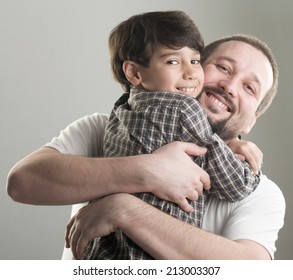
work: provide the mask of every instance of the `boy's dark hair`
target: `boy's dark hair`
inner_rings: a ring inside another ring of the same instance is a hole
[[[126,78],[122,66],[124,61],[130,60],[143,66],[148,67],[156,46],[162,45],[174,49],[178,49],[184,47],[188,47],[197,50],[201,54],[204,47],[204,41],[197,27],[188,15],[181,11],[160,11],[145,13],[133,16],[122,22],[111,31],[109,38],[109,47],[111,59],[111,66],[114,77],[122,86],[125,91],[129,92],[131,87],[130,83]]]

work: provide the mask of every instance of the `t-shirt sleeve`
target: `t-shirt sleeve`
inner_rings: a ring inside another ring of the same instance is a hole
[[[272,259],[274,258],[274,254],[276,250],[275,243],[278,238],[278,232],[283,227],[285,211],[285,202],[284,197],[280,189],[270,180],[266,176],[262,176],[261,183],[251,195],[236,204],[235,207],[229,216],[223,230],[223,236],[229,239],[234,240],[246,239],[255,241],[265,247],[271,255]]]
[[[108,121],[108,116],[103,114],[96,113],[91,115],[85,116],[73,122],[60,132],[59,136],[55,137],[48,143],[43,147],[51,147],[55,149],[64,154],[78,155],[82,156],[93,157],[103,156],[103,142],[105,127]]]

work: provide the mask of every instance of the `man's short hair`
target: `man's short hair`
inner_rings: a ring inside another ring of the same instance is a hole
[[[279,73],[277,63],[271,50],[266,43],[255,37],[251,35],[237,34],[238,35],[227,36],[212,42],[205,47],[204,52],[202,58],[202,63],[204,63],[215,50],[223,43],[230,41],[238,41],[246,43],[250,45],[260,51],[266,56],[270,63],[272,68],[273,74],[273,82],[272,86],[267,93],[261,102],[256,112],[258,116],[264,113],[268,108],[271,104],[277,92]]]

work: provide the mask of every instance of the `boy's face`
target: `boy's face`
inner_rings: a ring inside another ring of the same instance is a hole
[[[172,49],[162,46],[156,47],[156,49],[150,62],[149,67],[145,67],[138,65],[137,72],[140,79],[140,84],[134,87],[142,88],[147,91],[164,91],[181,93],[189,96],[196,97],[198,96],[202,89],[204,79],[204,75],[202,67],[200,63],[200,54],[196,51],[187,47],[184,47],[180,49]]]

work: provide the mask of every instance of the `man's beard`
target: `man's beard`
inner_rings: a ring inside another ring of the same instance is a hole
[[[228,141],[238,136],[238,134],[231,126],[231,124],[229,128],[229,123],[227,126],[228,120],[226,119],[215,121],[211,118],[208,115],[208,119],[214,133],[218,134],[224,141]]]
[[[229,122],[230,118],[233,116],[233,112],[235,112],[235,106],[228,96],[225,93],[222,89],[208,86],[205,86],[202,91],[209,92],[209,91],[222,96],[226,101],[229,105],[232,114],[229,118],[220,120],[213,120],[212,117],[208,116],[208,119],[214,133],[218,134],[224,141],[227,141],[237,137],[238,134],[234,127],[233,123]],[[211,107],[207,108],[207,109],[216,114],[217,110]]]

